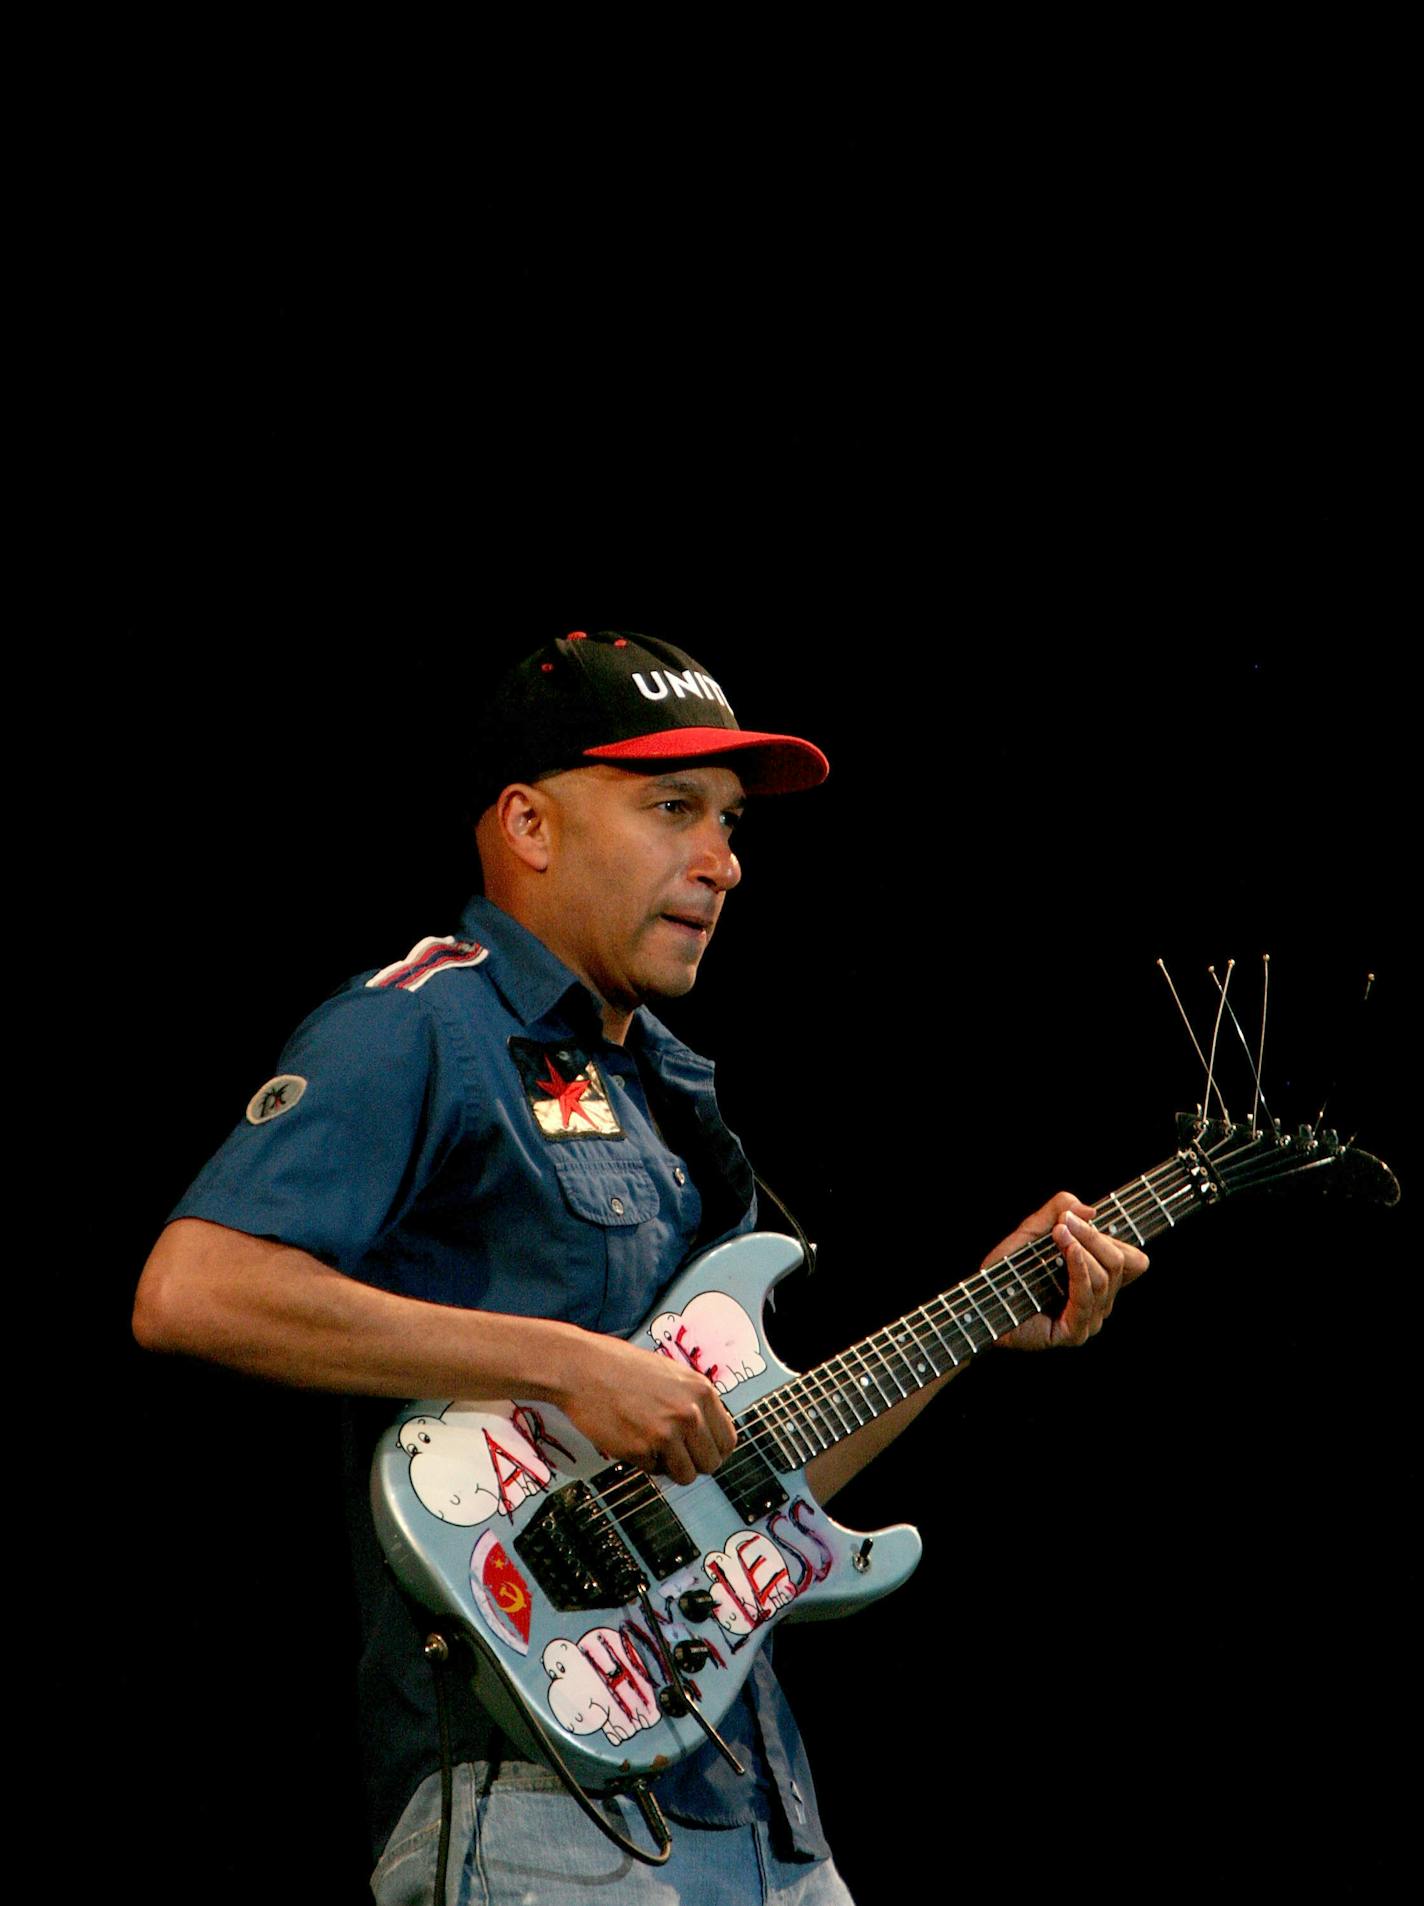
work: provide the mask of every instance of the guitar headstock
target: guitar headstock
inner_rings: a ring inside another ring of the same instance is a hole
[[[1275,1126],[1265,1128],[1251,1123],[1204,1119],[1199,1115],[1179,1114],[1176,1120],[1180,1152],[1206,1197],[1226,1196],[1248,1189],[1267,1188],[1316,1173],[1321,1189],[1363,1198],[1388,1206],[1400,1200],[1400,1185],[1385,1162],[1329,1130],[1302,1125],[1294,1133]]]

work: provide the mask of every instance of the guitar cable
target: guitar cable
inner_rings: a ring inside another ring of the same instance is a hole
[[[453,1814],[453,1764],[447,1676],[451,1650],[442,1634],[432,1633],[425,1642],[424,1653],[432,1668],[434,1678],[441,1758],[441,1822],[432,1906],[442,1906],[446,1898],[447,1873]]]
[[[672,1839],[657,1799],[642,1777],[630,1782],[627,1790],[638,1808],[658,1849],[654,1853],[642,1848],[613,1826],[595,1805],[532,1710],[526,1709],[522,1717],[537,1741],[549,1765],[581,1809],[605,1837],[642,1864],[659,1867],[671,1857]],[[434,1673],[441,1751],[442,1817],[432,1906],[444,1906],[453,1811],[453,1754],[450,1731],[447,1675],[451,1665],[451,1647],[445,1636],[437,1630],[429,1635],[423,1651]]]

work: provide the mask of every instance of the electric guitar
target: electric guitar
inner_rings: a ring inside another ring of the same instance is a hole
[[[382,1545],[401,1585],[427,1608],[454,1619],[473,1648],[476,1692],[524,1754],[551,1763],[593,1791],[634,1789],[705,1742],[738,1694],[762,1639],[778,1621],[842,1615],[901,1586],[920,1560],[921,1538],[906,1524],[860,1535],[833,1521],[810,1494],[804,1468],[814,1457],[1038,1312],[1059,1310],[1066,1291],[1064,1263],[1050,1237],[1031,1242],[801,1376],[781,1366],[768,1348],[761,1321],[767,1293],[802,1257],[788,1237],[757,1233],[727,1241],[696,1257],[675,1279],[636,1340],[707,1375],[730,1406],[739,1442],[715,1474],[679,1487],[601,1454],[554,1408],[502,1400],[429,1400],[408,1405],[379,1444],[372,1472],[373,1511]],[[1141,1245],[1231,1193],[1313,1173],[1324,1183],[1393,1204],[1400,1188],[1382,1161],[1309,1126],[1294,1134],[1181,1117],[1177,1154],[1097,1202],[1099,1228]]]

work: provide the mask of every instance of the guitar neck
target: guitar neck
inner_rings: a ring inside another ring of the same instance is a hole
[[[958,1368],[1016,1326],[1045,1311],[1058,1312],[1066,1296],[1066,1266],[1051,1237],[1043,1237],[986,1266],[918,1308],[772,1392],[736,1418],[738,1430],[772,1467],[788,1473],[936,1379]],[[1174,1227],[1220,1189],[1200,1153],[1185,1151],[1098,1200],[1096,1224],[1105,1232],[1140,1245]]]

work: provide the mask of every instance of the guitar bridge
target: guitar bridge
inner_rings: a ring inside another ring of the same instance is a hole
[[[697,1558],[691,1537],[651,1479],[621,1460],[609,1466],[589,1482],[575,1481],[552,1493],[515,1540],[514,1547],[552,1604],[563,1613],[621,1606],[634,1601],[647,1586],[647,1576],[660,1581]]]

